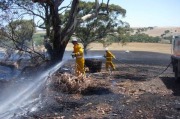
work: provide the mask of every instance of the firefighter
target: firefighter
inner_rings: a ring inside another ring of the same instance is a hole
[[[81,47],[78,43],[77,39],[73,39],[72,42],[73,46],[74,45],[73,49],[74,47],[74,50],[72,54],[72,57],[75,58],[76,58],[76,66],[75,70],[76,76],[85,75],[84,61],[85,63],[83,49]]]
[[[107,49],[109,48],[105,48],[106,54],[104,56],[106,59],[106,69],[108,72],[110,65],[112,69],[115,70],[115,67],[113,63],[112,62],[113,57],[115,59],[116,59],[114,55]]]

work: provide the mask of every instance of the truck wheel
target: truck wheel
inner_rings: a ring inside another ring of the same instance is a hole
[[[175,73],[175,80],[178,82],[180,82],[180,77],[178,77],[178,72],[177,67],[174,73]]]

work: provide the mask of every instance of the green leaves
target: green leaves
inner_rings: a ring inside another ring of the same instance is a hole
[[[13,28],[13,33],[17,36],[19,37],[17,37],[20,41],[20,39],[22,40],[26,40],[30,41],[32,38],[32,36],[35,30],[34,28],[34,24],[32,20],[16,20],[18,21],[10,22],[8,26],[9,30],[12,30]]]
[[[129,37],[129,41],[132,42],[139,42],[152,43],[156,43],[160,41],[160,38],[158,37],[153,37],[143,33],[142,34],[138,34],[132,35]]]
[[[3,30],[0,30],[0,37],[2,42],[6,42],[11,44],[12,47],[13,45],[17,48],[18,47],[19,49],[23,49],[24,46],[27,45],[28,42],[32,40],[32,37],[35,30],[34,27],[34,22],[31,20],[15,20],[17,21],[13,21],[8,24],[8,25],[3,28]]]
[[[112,4],[107,6],[107,4],[104,4],[104,3],[99,6],[101,6],[99,10],[99,12],[97,18],[88,19],[86,22],[79,24],[79,26],[77,26],[75,33],[78,38],[82,40],[81,41],[83,45],[85,50],[90,43],[96,41],[100,41],[104,43],[105,42],[101,40],[103,39],[107,39],[105,38],[109,36],[109,34],[114,34],[114,33],[120,25],[121,27],[123,23],[120,19],[120,16],[125,16],[126,12],[126,10],[121,7],[117,5]],[[95,7],[95,3],[93,2],[80,2],[79,7],[79,12],[78,17],[81,17],[87,14],[87,13],[91,13]]]

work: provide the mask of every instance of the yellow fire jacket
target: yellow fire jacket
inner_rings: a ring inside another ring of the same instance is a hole
[[[83,50],[79,44],[75,44],[74,46],[74,50],[73,53],[76,58],[76,67],[75,71],[77,76],[79,76],[81,74],[85,74],[84,65],[84,61],[85,63],[84,59],[83,54],[84,56],[83,51]]]
[[[107,63],[108,62],[112,62],[112,59],[116,57],[109,51],[106,51],[106,55],[105,55]]]
[[[83,50],[79,44],[75,44],[74,47],[74,51],[73,52],[75,55],[76,59],[84,58],[83,57]]]

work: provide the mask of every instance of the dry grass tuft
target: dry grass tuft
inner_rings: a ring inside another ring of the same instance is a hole
[[[54,89],[58,91],[60,91],[68,93],[81,93],[81,91],[82,91],[89,87],[91,83],[91,79],[89,78],[87,78],[83,76],[78,76],[78,77],[68,73],[62,73],[64,74],[58,73],[60,74],[57,74],[53,76],[53,80],[51,81],[51,85],[53,88]]]

